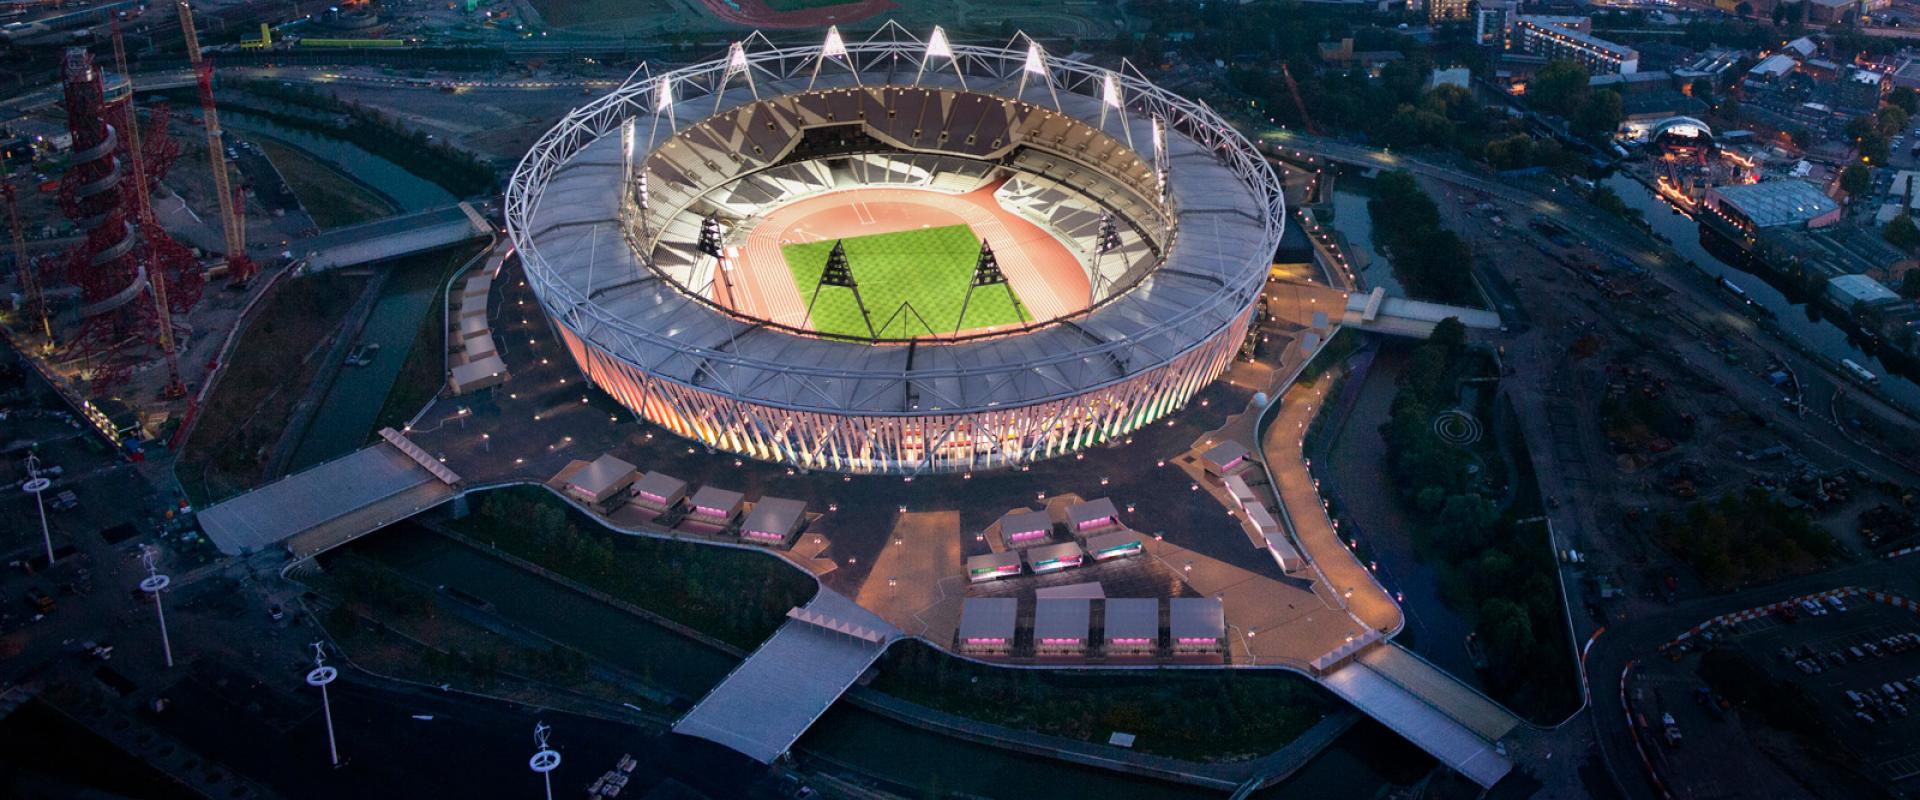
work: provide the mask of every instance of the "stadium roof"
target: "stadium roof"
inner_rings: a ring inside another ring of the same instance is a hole
[[[596,347],[658,379],[752,403],[791,410],[909,416],[1009,408],[1078,396],[1168,363],[1237,321],[1259,290],[1283,227],[1284,209],[1272,171],[1245,140],[1209,110],[1131,76],[1058,59],[1047,62],[1049,79],[1026,87],[1017,51],[958,46],[959,59],[971,65],[963,89],[953,69],[937,61],[916,79],[921,87],[1050,106],[1056,94],[1062,112],[1143,150],[1155,137],[1155,122],[1142,108],[1166,117],[1170,204],[1176,210],[1179,235],[1160,265],[1130,289],[1075,319],[1018,335],[955,342],[876,346],[796,334],[730,315],[662,280],[640,261],[620,224],[624,167],[620,127],[632,115],[637,159],[651,154],[646,138],[687,130],[708,115],[784,94],[905,84],[912,75],[884,57],[890,44],[859,43],[848,61],[865,66],[858,78],[837,60],[811,75],[776,73],[777,58],[814,59],[811,47],[751,54],[753,86],[736,76],[716,98],[691,87],[718,74],[716,65],[690,67],[650,83],[630,85],[571,114],[529,153],[508,194],[510,230],[547,311]],[[1097,75],[1114,75],[1125,106],[1118,112],[1100,96]],[[657,104],[660,83],[692,97]],[[897,52],[918,58],[917,43]]]

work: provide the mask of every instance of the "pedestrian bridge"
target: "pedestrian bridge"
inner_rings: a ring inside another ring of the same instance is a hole
[[[198,521],[203,531],[224,555],[244,555],[283,545],[297,562],[438,505],[454,497],[461,478],[390,427],[380,432],[384,441],[217,503],[199,512]]]
[[[764,763],[773,763],[838,699],[901,633],[897,628],[824,585],[811,603],[789,610],[787,621],[766,642],[672,727],[675,733],[711,740]]]
[[[1491,788],[1511,770],[1513,764],[1498,751],[1498,742],[1521,722],[1510,712],[1395,644],[1382,644],[1367,649],[1361,655],[1318,677],[1319,682],[1337,695],[1484,788]]]
[[[1499,315],[1492,311],[1387,296],[1384,289],[1376,288],[1369,293],[1348,295],[1345,313],[1339,324],[1362,330],[1391,335],[1426,339],[1438,323],[1448,318],[1458,318],[1467,329],[1496,330],[1503,324]]]
[[[308,271],[319,271],[389,260],[450,245],[491,234],[493,230],[491,224],[466,202],[334,229],[294,243],[289,248],[296,258],[305,258]]]

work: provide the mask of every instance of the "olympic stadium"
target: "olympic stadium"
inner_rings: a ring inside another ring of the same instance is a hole
[[[541,138],[518,165],[506,195],[506,227],[542,308],[588,379],[646,420],[714,448],[806,469],[907,475],[1015,466],[1101,444],[1178,409],[1225,368],[1240,347],[1283,230],[1284,204],[1279,180],[1253,146],[1208,108],[1153,85],[1142,76],[1055,57],[1022,36],[1006,47],[954,44],[937,28],[924,40],[891,25],[864,41],[847,41],[834,29],[819,46],[776,46],[756,34],[716,60],[635,79],[571,113]]]

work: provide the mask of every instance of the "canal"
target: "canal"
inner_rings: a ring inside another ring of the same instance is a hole
[[[1761,276],[1728,264],[1712,254],[1700,243],[1701,229],[1697,223],[1654,195],[1642,184],[1623,172],[1616,172],[1602,181],[1630,207],[1640,210],[1654,231],[1666,237],[1681,257],[1692,260],[1709,275],[1726,280],[1742,289],[1750,301],[1772,313],[1779,328],[1811,351],[1836,363],[1842,359],[1851,359],[1881,377],[1879,389],[1908,409],[1920,409],[1920,387],[1859,347],[1843,329],[1824,319],[1809,319],[1803,304],[1796,304]]]
[[[724,678],[737,662],[730,656],[412,524],[401,523],[349,546],[425,583],[455,587],[488,601],[497,615],[640,675],[664,690],[699,698]],[[1072,764],[946,737],[841,702],[832,708],[795,746],[796,753],[837,768],[874,776],[916,794],[931,789],[991,798],[1049,797],[1053,800],[1108,800],[1121,797],[1145,800],[1181,800],[1222,797],[1222,793]],[[1363,721],[1284,783],[1264,791],[1260,797],[1372,797],[1393,785],[1416,781],[1433,763],[1429,757],[1374,723]]]
[[[268,119],[238,111],[221,111],[220,118],[222,124],[237,131],[270,137],[297,148],[350,176],[363,185],[372,189],[398,206],[403,213],[447,206],[459,199],[438,185],[408,171],[402,166],[373,154],[347,141],[279,125]]]
[[[1347,188],[1336,188],[1332,194],[1333,215],[1332,226],[1345,238],[1350,254],[1363,264],[1358,272],[1366,289],[1384,288],[1389,296],[1404,297],[1405,293],[1395,277],[1390,262],[1374,247],[1373,226],[1368,205],[1370,195]],[[1345,187],[1358,180],[1357,176],[1342,174],[1336,187]]]

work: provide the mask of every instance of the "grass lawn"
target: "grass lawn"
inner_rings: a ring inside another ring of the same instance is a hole
[[[951,333],[959,320],[981,244],[967,225],[953,225],[843,239],[849,264],[876,333],[885,339]],[[862,337],[870,335],[851,290],[831,286],[821,288],[811,314],[812,327],[819,332]],[[988,286],[975,290],[961,330],[1028,321],[1032,318],[1021,305],[1016,305],[1004,286]],[[787,245],[782,250],[803,301],[811,300],[835,240]],[[925,320],[925,326],[909,312],[895,316],[905,303]]]
[[[748,651],[758,646],[784,621],[787,609],[806,603],[816,591],[815,583],[770,554],[613,533],[541,488],[511,487],[477,495],[478,512],[446,525],[494,547]]]
[[[196,506],[202,506],[255,485],[273,446],[289,422],[294,407],[319,370],[322,355],[340,329],[367,279],[344,276],[337,272],[324,273],[288,279],[277,286],[241,337],[224,374],[199,413],[199,420],[183,448],[177,468],[178,479]]]
[[[397,210],[391,203],[328,165],[293,147],[271,139],[255,137],[261,148],[286,180],[318,228],[323,230],[365,222],[391,215]]]
[[[1341,704],[1306,678],[1277,671],[1197,670],[1057,671],[1019,670],[987,666],[945,655],[918,640],[896,644],[883,657],[871,688],[897,697],[953,714],[1017,729],[1102,743],[1115,731],[1137,734],[1136,750],[1195,761],[1224,761],[1265,755],[1287,745]]]

